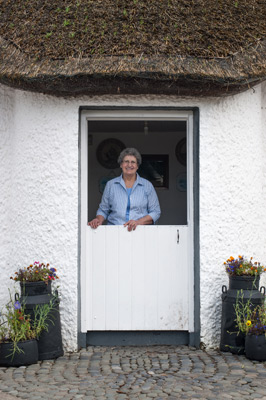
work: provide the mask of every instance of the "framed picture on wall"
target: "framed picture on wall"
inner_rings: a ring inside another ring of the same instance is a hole
[[[138,170],[139,175],[144,178],[148,180],[152,183],[154,187],[158,188],[162,188],[169,189],[169,155],[150,155],[142,154],[142,163]]]

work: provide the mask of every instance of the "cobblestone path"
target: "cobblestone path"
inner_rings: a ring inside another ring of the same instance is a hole
[[[13,368],[0,368],[0,399],[16,398],[37,400],[42,399],[82,399],[86,400],[117,399],[169,399],[207,399],[211,400],[230,399],[258,399],[266,400],[266,363],[253,362],[242,356],[238,356],[213,350],[198,350],[184,346],[155,346],[151,347],[89,347],[77,353],[66,354],[62,357],[52,361],[45,361],[27,367]]]

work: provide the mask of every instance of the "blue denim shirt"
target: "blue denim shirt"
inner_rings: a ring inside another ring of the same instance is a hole
[[[123,225],[126,221],[126,213],[128,201],[128,196],[125,183],[121,174],[120,176],[107,182],[102,198],[102,199],[96,214],[101,215],[106,219],[109,225]],[[130,206],[129,219],[137,220],[147,215],[151,216],[154,223],[159,219],[161,212],[157,194],[152,184],[147,180],[140,177],[137,173],[137,178],[132,188],[130,199]]]

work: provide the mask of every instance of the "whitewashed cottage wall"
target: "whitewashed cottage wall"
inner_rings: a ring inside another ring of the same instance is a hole
[[[0,306],[8,299],[8,287],[13,285],[9,278],[18,267],[23,267],[36,260],[49,262],[58,268],[60,277],[61,309],[62,327],[65,350],[77,350],[78,302],[78,203],[79,199],[78,188],[78,110],[80,105],[195,106],[200,107],[200,218],[201,340],[208,346],[217,346],[219,342],[221,306],[221,286],[228,283],[222,264],[228,256],[242,254],[253,255],[266,263],[265,233],[266,219],[265,207],[266,201],[266,165],[265,161],[266,147],[265,131],[266,115],[266,88],[265,83],[239,95],[220,99],[182,99],[172,96],[125,96],[85,97],[77,99],[65,99],[20,91],[0,86],[0,111],[1,115],[0,138],[0,182],[1,186],[0,209],[0,237],[1,241],[0,262],[1,283],[0,290]]]
[[[266,255],[265,236],[266,232],[265,193],[265,128],[262,124],[262,86],[257,86],[254,90],[250,90],[237,96],[230,97],[207,104],[202,109],[201,115],[200,136],[200,245],[201,271],[201,332],[203,342],[209,346],[219,343],[221,304],[220,297],[222,284],[228,284],[228,280],[221,266],[223,261],[231,255],[235,256],[242,254],[249,256],[253,256],[266,263]]]

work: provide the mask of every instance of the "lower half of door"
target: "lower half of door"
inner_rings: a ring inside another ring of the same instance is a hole
[[[189,271],[188,248],[188,226],[138,226],[135,231],[129,232],[122,226],[102,226],[94,230],[87,226],[86,231],[86,270],[84,275],[86,282],[81,282],[81,286],[85,292],[82,298],[87,303],[82,305],[86,331],[189,331]]]

